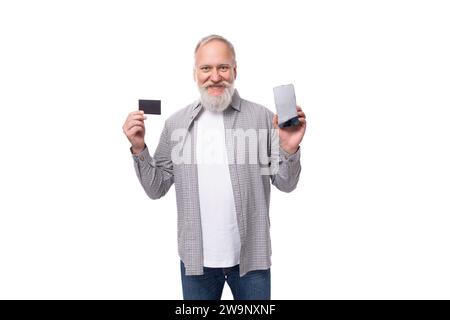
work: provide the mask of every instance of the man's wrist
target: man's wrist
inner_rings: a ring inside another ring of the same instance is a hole
[[[139,154],[140,153],[145,149],[146,145],[142,146],[144,147],[136,147],[132,146],[131,149],[132,153],[135,155]]]
[[[284,151],[290,155],[294,154],[295,153],[296,153],[299,148],[299,146],[297,146],[293,148],[292,147],[290,148],[281,146],[281,147],[283,150]]]

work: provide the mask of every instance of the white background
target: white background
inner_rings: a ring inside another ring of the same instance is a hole
[[[272,188],[271,214],[273,250],[272,299],[450,299],[449,135],[450,81],[449,9],[448,1],[153,1],[108,1],[2,1],[0,5],[0,128],[1,150],[0,183],[0,299],[182,299],[176,240],[176,212],[174,187],[164,198],[154,202],[147,197],[137,180],[122,125],[128,113],[137,109],[138,98],[162,99],[162,116],[150,116],[147,124],[147,143],[153,153],[166,117],[198,98],[192,72],[194,46],[201,37],[217,32],[235,43],[238,65],[237,87],[242,97],[274,108],[272,86],[294,82],[298,101],[308,116],[308,129],[302,145],[302,172],[298,188],[289,195]],[[227,286],[222,298],[233,298]]]

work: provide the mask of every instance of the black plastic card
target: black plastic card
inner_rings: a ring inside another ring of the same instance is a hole
[[[161,113],[161,101],[159,100],[139,100],[139,110],[145,111],[144,112],[144,114],[155,114],[160,115]]]

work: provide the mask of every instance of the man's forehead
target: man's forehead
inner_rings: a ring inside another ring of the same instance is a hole
[[[199,48],[195,56],[196,62],[205,61],[209,61],[207,60],[213,61],[216,63],[225,63],[229,64],[232,59],[232,55],[231,51],[225,43],[217,40],[214,40],[205,44]]]

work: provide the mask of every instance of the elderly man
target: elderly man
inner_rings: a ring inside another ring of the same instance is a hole
[[[152,199],[161,198],[175,183],[178,217],[178,246],[183,294],[184,299],[220,300],[225,282],[229,285],[235,300],[253,299],[270,300],[270,283],[271,251],[269,208],[271,183],[281,191],[290,192],[296,188],[300,172],[300,145],[306,129],[305,113],[297,105],[297,112],[300,124],[294,127],[278,128],[277,116],[265,107],[241,98],[233,86],[237,73],[236,57],[233,45],[222,36],[210,35],[200,40],[195,49],[194,77],[200,92],[200,98],[167,119],[153,158],[144,142],[146,116],[140,111],[130,112],[123,126],[123,130],[131,144],[131,151],[137,176],[147,195]],[[246,141],[250,143],[248,157],[242,157],[242,145],[246,146]],[[245,135],[238,144],[233,143],[240,133]],[[264,163],[264,154],[268,155],[268,161]],[[256,147],[255,140],[245,138],[257,137]]]

